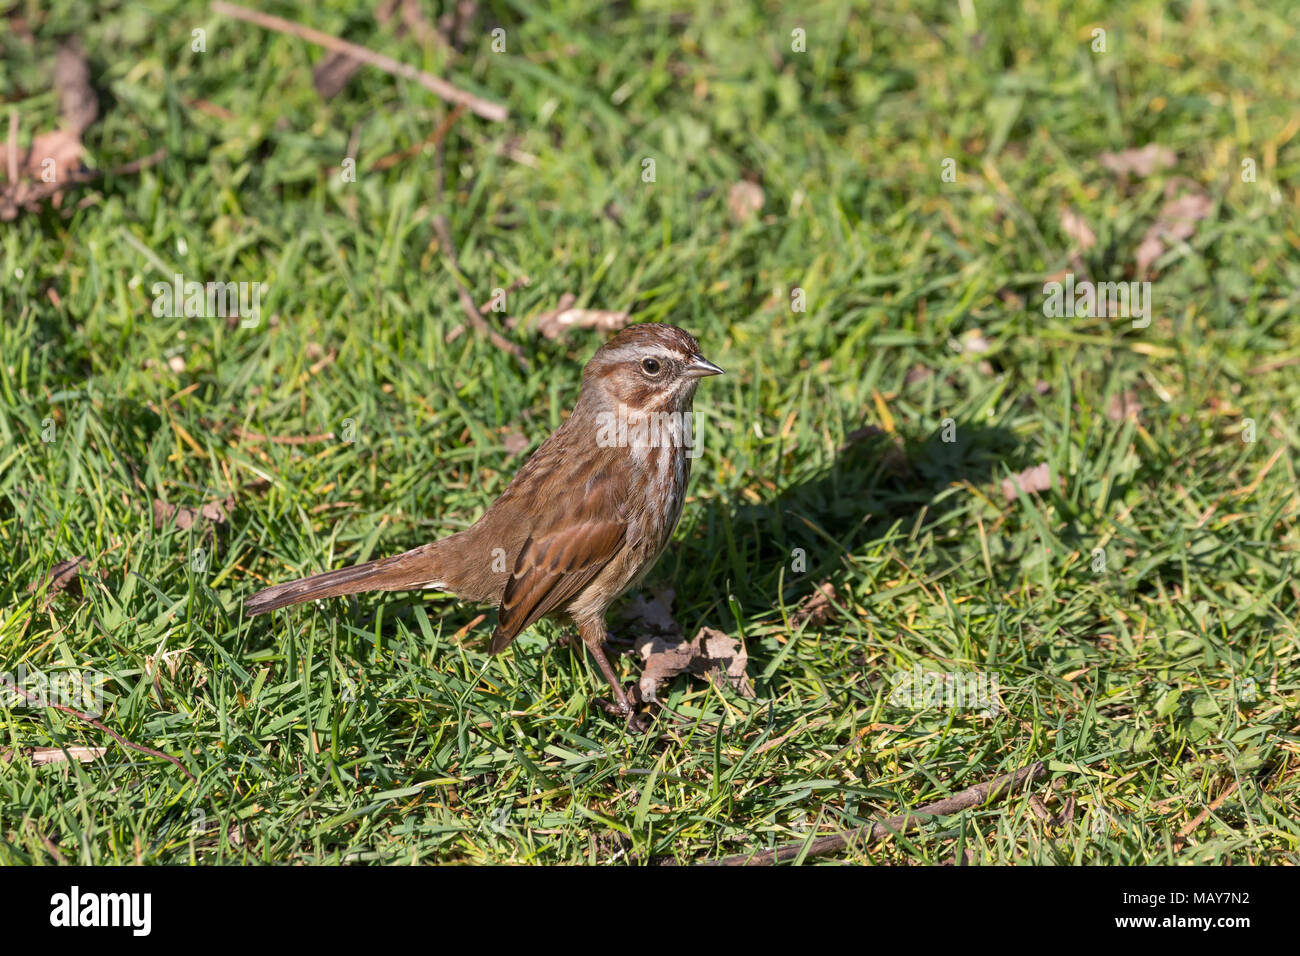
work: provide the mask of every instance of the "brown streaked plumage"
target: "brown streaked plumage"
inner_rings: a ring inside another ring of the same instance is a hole
[[[545,616],[573,620],[614,693],[616,711],[630,717],[631,705],[603,651],[606,612],[612,601],[646,575],[666,546],[681,514],[690,462],[687,432],[639,430],[640,422],[676,422],[687,428],[698,379],[723,371],[702,357],[695,339],[677,327],[649,323],[627,327],[599,349],[585,367],[581,390],[572,415],[537,449],[479,521],[466,530],[402,554],[282,584],[261,591],[244,603],[252,615],[315,599],[362,592],[436,588],[468,600],[498,606],[498,622],[490,647],[494,654],[504,649],[520,632]]]

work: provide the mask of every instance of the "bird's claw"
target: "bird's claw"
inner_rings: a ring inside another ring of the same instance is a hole
[[[624,719],[629,730],[634,733],[644,733],[649,727],[651,722],[648,714],[638,711],[635,707],[643,703],[638,687],[633,685],[631,695],[623,694],[619,700],[611,701],[604,698],[596,698],[594,702],[606,713],[612,716],[620,717]]]

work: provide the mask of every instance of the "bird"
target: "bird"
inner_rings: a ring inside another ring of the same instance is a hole
[[[692,458],[699,456],[699,437],[692,428],[693,402],[699,380],[724,371],[703,356],[696,340],[686,331],[665,323],[643,323],[626,326],[599,348],[584,367],[579,394],[571,414],[530,456],[498,498],[470,528],[399,554],[263,588],[243,603],[252,616],[304,602],[363,592],[432,589],[498,608],[490,650],[499,654],[524,630],[545,617],[572,624],[609,685],[614,699],[601,705],[633,723],[634,707],[605,653],[606,614],[614,600],[643,580],[668,545],[682,512]]]

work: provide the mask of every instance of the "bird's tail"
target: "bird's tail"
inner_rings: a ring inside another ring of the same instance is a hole
[[[257,615],[288,606],[313,600],[368,591],[388,591],[446,587],[437,577],[437,561],[433,553],[442,542],[434,542],[401,554],[307,577],[266,588],[245,601],[244,606],[250,615]]]

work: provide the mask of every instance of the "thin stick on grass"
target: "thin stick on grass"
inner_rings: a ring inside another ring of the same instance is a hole
[[[162,758],[172,763],[191,781],[196,781],[196,777],[175,757],[161,751],[130,741],[95,717],[62,704],[45,701],[13,683],[1,674],[0,683],[22,696],[30,703],[37,706],[47,706],[67,714],[87,723],[103,731],[123,746],[151,756]]]
[[[100,175],[130,175],[157,164],[167,157],[167,150],[163,148],[156,151],[148,156],[133,160],[112,168],[103,174],[95,174],[96,178]]]
[[[527,369],[527,361],[521,346],[506,339],[492,327],[480,313],[472,297],[460,278],[461,270],[457,254],[446,218],[440,214],[433,216],[433,225],[437,233],[445,255],[451,266],[450,272],[456,289],[461,307],[469,322],[479,333],[487,336],[493,344],[514,356]]]
[[[68,862],[61,852],[58,846],[50,837],[36,829],[35,825],[29,821],[28,828],[29,832],[38,838],[59,865],[66,866]]]
[[[377,160],[370,168],[376,171],[381,171],[418,153],[430,145],[438,146],[443,140],[451,127],[464,110],[464,106],[457,106],[444,118],[427,138],[419,143],[387,155]]]
[[[87,184],[108,176],[133,174],[158,163],[168,155],[164,147],[149,156],[140,158],[106,170],[79,170],[66,172],[63,180],[50,183],[11,183],[7,198],[16,206],[30,209],[37,204],[63,192],[73,185]],[[0,199],[6,198],[6,194],[0,191]]]
[[[526,287],[530,281],[527,276],[520,276],[513,281],[504,291],[507,296],[522,287]],[[485,315],[491,311],[497,300],[495,295],[479,306],[479,313]]]
[[[1181,849],[1191,836],[1205,821],[1215,811],[1237,790],[1238,783],[1234,780],[1228,787],[1191,821],[1180,829],[1173,842],[1174,850]]]
[[[446,217],[440,212],[433,217],[433,225],[443,253],[451,267],[449,271],[456,289],[459,303],[470,324],[476,331],[485,336],[497,347],[514,356],[523,369],[528,370],[528,362],[521,346],[506,339],[480,313],[469,291],[461,280],[462,271]],[[446,181],[445,154],[445,136],[436,141],[435,148],[436,178],[435,190],[439,206],[444,202]],[[447,120],[449,126],[459,111],[458,107]]]
[[[734,855],[710,862],[706,865],[734,866],[771,865],[796,859],[826,856],[852,846],[861,845],[914,829],[929,817],[948,815],[1001,800],[1023,786],[1040,778],[1047,773],[1046,765],[1040,761],[1013,772],[971,787],[953,796],[878,822],[835,834],[826,835],[809,842],[790,843],[770,850]]]
[[[295,36],[336,53],[341,53],[391,74],[416,82],[448,102],[464,106],[477,115],[500,123],[508,118],[508,111],[504,106],[491,102],[459,89],[443,79],[357,45],[295,22],[219,0],[215,0],[210,6],[214,12],[252,23],[266,29]]]

